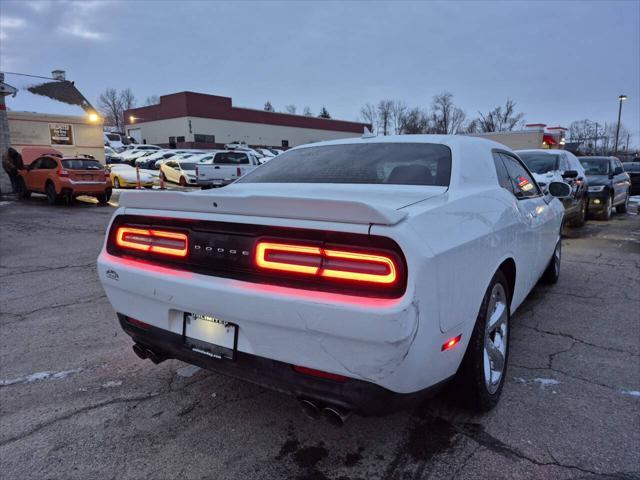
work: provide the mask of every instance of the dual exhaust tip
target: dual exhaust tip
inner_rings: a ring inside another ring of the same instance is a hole
[[[351,411],[334,405],[321,405],[312,400],[306,399],[299,399],[299,402],[305,415],[309,418],[315,420],[322,418],[326,420],[329,423],[335,426],[343,426],[351,415]]]
[[[149,359],[155,364],[159,364],[167,359],[165,356],[158,353],[141,345],[136,343],[132,347],[134,352],[139,358],[144,359]]]

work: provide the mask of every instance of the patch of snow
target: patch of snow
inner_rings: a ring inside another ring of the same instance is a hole
[[[120,380],[116,380],[118,381],[109,381],[103,384],[102,385],[103,388],[112,388],[121,386],[123,382]]]
[[[514,377],[513,380],[517,383],[525,384],[526,382],[526,380],[524,378],[520,377]]]
[[[192,377],[194,374],[201,370],[201,368],[193,365],[189,365],[181,368],[176,371],[177,375],[186,378]]]
[[[630,390],[621,390],[620,393],[624,395],[632,396],[636,397],[640,397],[640,391]]]
[[[534,377],[533,382],[540,384],[542,388],[553,385],[557,385],[561,383],[558,380],[549,378],[535,378]]]
[[[17,384],[26,384],[38,381],[47,380],[56,380],[63,379],[72,374],[79,373],[82,369],[80,368],[55,372],[48,371],[38,372],[22,377],[0,380],[0,386],[5,386]]]

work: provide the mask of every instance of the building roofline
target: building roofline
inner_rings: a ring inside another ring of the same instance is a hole
[[[127,126],[154,121],[185,117],[194,117],[291,127],[347,132],[352,133],[363,133],[365,128],[371,129],[371,124],[334,119],[329,119],[277,112],[270,112],[262,110],[233,106],[231,98],[194,92],[186,91],[160,96],[160,104],[135,108],[125,111],[125,122]],[[135,122],[130,122],[130,116],[136,117],[141,121]]]

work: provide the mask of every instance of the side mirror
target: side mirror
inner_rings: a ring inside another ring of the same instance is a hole
[[[563,178],[574,178],[578,177],[578,172],[575,170],[566,170],[562,175]]]
[[[614,175],[618,175],[623,173],[623,171],[622,167],[615,167],[614,171],[613,172]]]
[[[566,198],[570,196],[572,191],[571,186],[566,183],[554,181],[549,184],[548,188],[548,192],[553,196],[559,198]]]

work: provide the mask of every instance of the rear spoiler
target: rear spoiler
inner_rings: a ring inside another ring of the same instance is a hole
[[[362,224],[394,225],[403,220],[407,214],[390,208],[370,205],[359,201],[284,196],[240,195],[206,192],[188,192],[125,191],[121,193],[119,205],[127,208],[210,213],[279,218]]]

